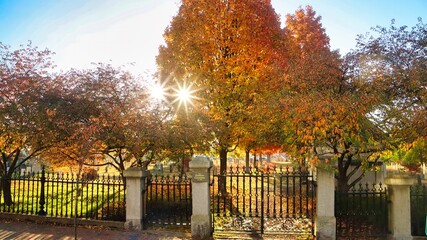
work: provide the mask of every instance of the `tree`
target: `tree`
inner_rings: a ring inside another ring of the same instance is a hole
[[[55,156],[58,153],[74,162],[89,166],[101,166],[110,165],[122,174],[127,166],[147,166],[154,156],[154,152],[160,149],[160,145],[164,144],[166,133],[164,123],[169,114],[151,107],[147,90],[141,86],[141,82],[129,73],[108,64],[97,64],[93,69],[83,70],[72,70],[63,76],[62,81],[66,83],[68,96],[72,104],[65,110],[72,114],[74,120],[70,122],[70,139],[55,149]]]
[[[93,154],[93,149],[100,145],[100,142],[95,138],[97,127],[91,123],[100,115],[100,111],[96,107],[90,100],[80,97],[75,97],[73,91],[64,86],[64,91],[61,98],[59,98],[52,102],[57,117],[55,120],[59,127],[64,133],[64,137],[61,142],[59,142],[41,154],[40,158],[49,162],[51,166],[68,166],[72,171],[74,167],[78,167],[80,173],[84,164],[88,162],[98,162],[100,158]],[[60,76],[61,81],[66,82],[64,77]]]
[[[25,46],[21,45],[19,49],[13,51],[7,46],[0,43],[0,136],[0,146],[1,156],[0,167],[1,187],[3,191],[4,200],[6,205],[11,205],[12,201],[10,189],[10,178],[14,172],[20,168],[28,160],[36,157],[62,140],[64,132],[57,122],[58,118],[54,102],[60,98],[60,82],[49,73],[53,66],[50,57],[52,53],[48,50],[39,50],[30,43]]]
[[[277,92],[276,101],[281,103],[279,112],[283,112],[282,118],[285,119],[282,123],[288,137],[285,143],[285,149],[297,158],[305,160],[303,153],[313,153],[314,148],[313,143],[314,138],[312,131],[315,122],[328,118],[328,107],[332,107],[329,103],[330,97],[328,93],[337,88],[330,83],[338,84],[339,75],[339,63],[337,54],[330,50],[329,39],[321,23],[321,17],[317,15],[310,5],[304,8],[300,8],[293,14],[286,15],[286,24],[284,30],[286,38],[285,42],[287,54],[289,59],[281,80],[281,91]],[[324,100],[324,104],[320,104],[319,100]],[[323,105],[326,107],[318,108]],[[330,126],[326,124],[323,126]]]
[[[421,137],[412,143],[403,143],[396,148],[386,152],[382,157],[385,161],[391,161],[400,164],[408,170],[412,172],[419,172],[421,167],[422,163],[427,163],[427,142],[425,138]]]
[[[193,114],[185,116],[178,116],[181,114],[176,114],[175,117],[165,122],[166,130],[166,143],[160,151],[161,154],[160,159],[168,159],[180,164],[180,176],[183,176],[188,168],[188,162],[195,153],[201,153],[209,151],[209,135],[202,126],[200,126],[201,123],[197,117]]]
[[[358,58],[353,67],[357,70],[354,77],[370,86],[367,90],[379,96],[377,104],[369,115],[369,119],[383,131],[390,136],[390,150],[394,152],[394,157],[396,161],[406,166],[417,166],[426,161],[423,148],[427,134],[427,57],[427,25],[419,18],[417,24],[411,28],[405,26],[397,27],[393,19],[389,28],[378,26],[372,29],[373,33],[369,33],[364,36],[359,36],[356,50],[352,53]],[[383,158],[387,160],[387,154]]]
[[[356,50],[354,54],[358,57],[356,67],[358,71],[356,76],[363,81],[369,82],[371,86],[371,91],[375,91],[381,98],[381,104],[377,106],[376,113],[371,115],[371,119],[385,131],[393,135],[396,143],[401,141],[410,143],[421,137],[425,137],[427,133],[427,60],[426,56],[427,52],[427,26],[420,18],[418,23],[410,29],[406,26],[396,27],[393,19],[391,26],[388,28],[378,26],[372,29],[374,33],[369,33],[364,36],[359,36]]]
[[[346,191],[357,183],[364,176],[364,171],[374,165],[381,157],[385,150],[393,149],[404,142],[411,143],[425,136],[425,91],[426,87],[425,74],[425,26],[420,23],[409,32],[406,27],[397,28],[393,26],[389,29],[378,27],[374,30],[377,35],[359,36],[357,49],[340,60],[330,51],[326,35],[315,36],[323,31],[314,30],[313,26],[322,27],[310,8],[306,8],[289,17],[287,23],[298,26],[286,26],[290,39],[304,39],[295,41],[285,79],[288,87],[284,92],[288,95],[282,98],[290,120],[285,127],[293,136],[288,139],[294,151],[299,154],[304,153],[318,158],[324,155],[338,165],[336,175],[339,190]],[[350,166],[355,167],[350,172]],[[312,27],[304,26],[308,24]]]
[[[282,126],[283,122],[281,111],[278,107],[278,101],[270,94],[264,93],[264,98],[259,100],[251,114],[249,117],[251,119],[241,123],[239,127],[241,136],[239,148],[243,149],[245,153],[245,171],[250,172],[250,153],[253,152],[254,156],[254,164],[256,168],[260,165],[255,162],[256,158],[256,153],[276,151],[282,148],[283,143],[286,138],[286,134],[283,130]]]
[[[419,168],[422,163],[427,163],[427,140],[422,138],[420,138],[412,144],[410,146],[408,150],[405,155],[404,155],[402,164],[404,165],[415,166],[416,170],[420,170]]]
[[[352,187],[363,177],[363,173],[355,177],[358,170],[368,166],[369,161],[378,159],[377,153],[384,148],[384,134],[372,123],[367,119],[366,115],[373,110],[376,97],[364,92],[364,86],[350,76],[345,67],[347,62],[341,59],[337,52],[330,50],[329,39],[320,23],[321,19],[311,7],[307,5],[305,9],[300,8],[292,15],[288,15],[285,28],[287,39],[289,59],[284,74],[282,91],[279,92],[278,101],[282,102],[283,122],[283,127],[287,137],[285,149],[305,167],[309,164],[308,159],[313,164],[325,164],[318,159],[325,159],[326,166],[330,166],[330,161],[337,165],[337,171],[338,189],[345,191]],[[350,177],[354,177],[355,181],[349,182]],[[349,171],[351,165],[355,168]]]
[[[157,59],[161,78],[170,86],[176,84],[181,85],[190,84],[198,90],[197,95],[199,100],[194,103],[194,108],[205,116],[203,126],[208,127],[215,139],[213,143],[220,156],[220,173],[226,174],[227,153],[233,150],[239,144],[242,133],[240,127],[242,123],[251,120],[250,116],[254,114],[253,107],[262,96],[262,92],[266,90],[281,61],[278,49],[281,44],[281,32],[279,19],[269,0],[251,0],[241,1],[235,0],[217,1],[199,0],[193,1],[183,0],[178,13],[164,33],[166,45],[160,47]]]
[[[305,9],[300,8],[292,15],[287,15],[285,28],[286,40],[286,47],[288,57],[287,66],[283,78],[283,82],[288,94],[303,94],[310,91],[317,92],[331,89],[337,81],[337,78],[340,77],[339,56],[337,52],[330,50],[329,39],[321,23],[321,17],[316,15],[316,13],[311,6],[306,6]]]

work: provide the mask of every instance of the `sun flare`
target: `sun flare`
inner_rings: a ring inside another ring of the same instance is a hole
[[[154,84],[151,88],[150,91],[151,97],[155,100],[156,100],[160,101],[165,100],[166,91],[165,91],[164,87],[158,84]]]
[[[192,88],[192,84],[187,85],[185,82],[183,85],[178,85],[177,89],[173,89],[175,93],[174,94],[175,99],[174,99],[173,103],[179,102],[178,103],[178,109],[180,109],[182,105],[184,107],[186,112],[188,112],[188,109],[189,105],[194,105],[194,100],[198,99],[194,94],[198,91]]]

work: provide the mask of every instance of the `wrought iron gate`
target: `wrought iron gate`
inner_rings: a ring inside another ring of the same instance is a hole
[[[315,183],[311,174],[306,171],[296,171],[289,167],[282,168],[267,168],[264,170],[253,168],[246,172],[244,167],[231,167],[226,174],[220,174],[214,173],[211,188],[212,198],[211,196],[214,231],[239,231],[264,233],[313,235],[315,200]]]
[[[191,187],[191,182],[186,175],[182,176],[169,175],[161,176],[154,175],[147,179],[146,202],[146,206],[147,212],[144,221],[146,227],[164,227],[186,229],[190,228],[192,208]]]
[[[335,191],[335,206],[336,228],[336,235],[338,239],[357,238],[378,238],[382,239],[387,237],[388,231],[388,195],[387,188],[382,185],[368,184],[365,185],[359,184],[359,187],[354,187],[347,192]]]
[[[410,187],[411,210],[411,222],[412,236],[427,236],[427,216],[427,186],[419,185],[415,185]]]

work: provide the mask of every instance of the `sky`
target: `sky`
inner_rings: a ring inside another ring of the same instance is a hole
[[[155,59],[159,45],[164,43],[162,34],[178,10],[180,1],[176,0],[0,0],[0,42],[10,46],[14,49],[30,41],[41,49],[47,48],[55,52],[53,58],[59,70],[67,70],[71,68],[90,68],[93,62],[110,62],[116,66],[128,65],[128,69],[136,74],[152,73],[156,70]],[[273,6],[283,21],[287,14],[292,14],[300,6],[311,5],[318,15],[322,16],[322,24],[329,36],[332,49],[339,49],[341,54],[345,54],[356,45],[356,38],[358,34],[363,34],[370,31],[371,27],[380,26],[388,27],[394,18],[397,25],[415,26],[420,16],[427,23],[427,0],[271,0]]]

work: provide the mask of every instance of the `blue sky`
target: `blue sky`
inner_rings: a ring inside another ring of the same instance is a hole
[[[162,34],[172,18],[176,14],[179,4],[179,0],[32,0],[0,0],[0,41],[13,47],[32,41],[33,45],[50,49],[56,53],[54,59],[59,69],[67,70],[72,67],[79,68],[90,67],[90,62],[103,62],[110,61],[115,65],[134,63],[133,72],[142,73],[147,70],[154,71],[158,46],[163,43]],[[312,5],[314,9],[322,18],[322,23],[331,40],[332,49],[340,49],[342,55],[355,46],[355,39],[357,35],[367,33],[373,26],[389,26],[392,18],[396,19],[396,24],[412,26],[416,24],[418,17],[423,17],[423,22],[427,22],[427,0],[272,0],[272,5],[281,16],[283,21],[286,14],[294,12],[299,6]]]

